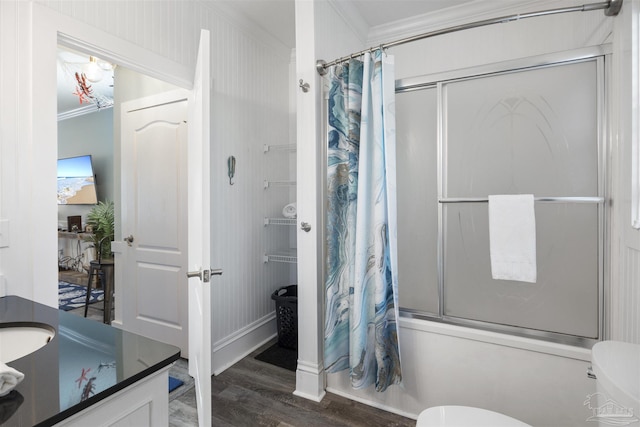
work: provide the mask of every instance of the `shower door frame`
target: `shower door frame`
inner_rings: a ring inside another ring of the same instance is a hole
[[[437,94],[437,180],[438,200],[443,200],[445,158],[444,157],[443,100],[442,89],[443,85],[455,81],[541,68],[586,61],[597,61],[596,89],[597,103],[597,180],[598,196],[604,200],[598,204],[598,241],[597,338],[591,338],[503,324],[444,315],[445,292],[444,250],[445,234],[443,217],[444,213],[443,203],[438,202],[438,245],[437,249],[438,287],[438,313],[434,313],[400,307],[401,317],[405,317],[439,322],[548,341],[588,348],[592,347],[594,343],[605,338],[605,291],[609,270],[609,262],[604,261],[609,258],[608,237],[609,222],[607,208],[608,202],[608,182],[607,177],[608,153],[607,149],[608,109],[608,78],[611,74],[610,63],[611,45],[603,45],[513,60],[453,71],[396,80],[396,93],[436,88]]]

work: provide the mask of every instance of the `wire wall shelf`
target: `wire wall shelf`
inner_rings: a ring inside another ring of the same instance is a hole
[[[294,186],[296,185],[296,181],[276,181],[264,180],[263,183],[265,189],[270,188],[268,187],[273,187],[277,186],[278,187],[287,187]]]
[[[294,252],[286,252],[268,253],[264,255],[264,263],[274,262],[283,263],[289,263],[293,264],[297,263],[297,254],[294,250]]]
[[[296,219],[294,218],[264,218],[264,226],[272,225],[291,226],[295,226],[296,224]]]
[[[294,143],[292,144],[270,145],[265,144],[263,145],[263,149],[264,153],[266,153],[270,151],[296,151],[296,144]]]

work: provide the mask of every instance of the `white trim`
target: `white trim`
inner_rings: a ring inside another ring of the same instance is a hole
[[[304,1],[296,1],[296,39],[298,48],[296,52],[296,81],[302,80],[310,84],[311,90],[307,93],[296,90],[296,137],[298,142],[296,154],[298,219],[309,223],[314,228],[309,232],[304,232],[298,228],[296,244],[298,256],[297,274],[298,278],[298,312],[302,314],[298,318],[298,367],[296,373],[296,390],[293,394],[315,401],[322,400],[326,380],[323,368],[323,360],[322,332],[323,328],[322,271],[323,261],[322,257],[323,239],[322,212],[323,206],[320,180],[322,163],[318,145],[321,140],[320,109],[322,102],[322,80],[315,68],[317,51],[316,42],[316,8],[320,7],[316,2]]]
[[[113,105],[106,106],[99,109],[93,104],[89,104],[91,105],[86,105],[66,112],[58,113],[57,118],[58,121],[61,121],[93,113],[98,112],[112,108],[113,108]]]
[[[212,351],[212,370],[214,375],[218,375],[257,349],[271,340],[276,336],[276,322],[275,311],[250,324],[230,335],[214,343]]]
[[[327,387],[327,392],[346,398],[353,401],[357,402],[382,410],[402,416],[407,418],[416,420],[417,418],[416,414],[406,411],[402,411],[395,407],[388,405],[381,404],[373,400],[367,399],[362,398],[353,394],[346,393],[338,389],[331,387]]]
[[[320,402],[326,394],[325,390],[326,384],[326,374],[322,365],[309,363],[298,359],[296,374],[296,389],[293,394],[316,402]]]
[[[131,70],[190,90],[193,84],[193,73],[189,68],[139,46],[63,15],[58,15],[55,19],[59,21],[57,35],[57,42],[61,45],[81,52],[98,56],[109,62],[122,66]],[[55,12],[44,8],[42,13],[55,14]],[[41,7],[36,5],[34,11]]]
[[[637,2],[631,2],[633,9],[630,15],[631,25],[631,36],[629,37],[630,49],[630,54],[631,80],[629,83],[631,86],[630,96],[631,122],[631,133],[630,137],[631,153],[631,225],[635,230],[640,230],[640,132],[638,128],[640,119],[640,108],[637,106],[640,99],[640,85],[637,77],[640,70],[640,43],[638,38],[640,37],[640,28],[637,10]]]

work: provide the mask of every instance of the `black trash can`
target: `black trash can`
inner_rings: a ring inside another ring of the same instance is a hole
[[[270,297],[276,302],[277,327],[278,337],[278,344],[282,347],[297,350],[297,333],[298,329],[297,300],[297,285],[289,285],[291,286],[282,287],[276,290]]]

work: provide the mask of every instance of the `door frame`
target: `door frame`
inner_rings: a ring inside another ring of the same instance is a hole
[[[29,76],[33,90],[31,100],[31,140],[34,148],[32,152],[33,167],[39,169],[39,174],[45,182],[55,182],[56,175],[57,145],[56,65],[58,44],[85,53],[92,54],[136,72],[150,76],[188,90],[193,87],[193,71],[184,65],[179,64],[139,46],[35,3],[30,3],[32,46],[33,50],[30,59]],[[32,185],[32,199],[42,201],[34,226],[32,241],[33,260],[38,260],[39,269],[35,269],[32,294],[34,300],[57,308],[57,262],[56,258],[57,238],[57,205],[55,201],[55,192],[47,185]],[[121,318],[121,294],[117,290],[115,294],[116,326]],[[117,210],[120,202],[119,173],[115,173],[116,181],[114,197]],[[120,167],[119,146],[114,144],[114,168],[118,171]],[[116,212],[116,239],[121,238],[120,212]],[[113,244],[114,253],[125,243],[117,239]],[[122,283],[122,279],[116,272],[115,283]],[[194,40],[195,50],[199,40]]]

